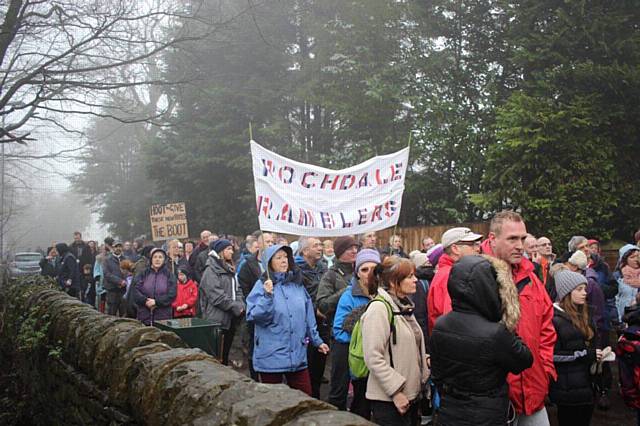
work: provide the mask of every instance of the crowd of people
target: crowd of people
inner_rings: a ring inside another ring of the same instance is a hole
[[[640,230],[634,243],[621,246],[617,265],[611,270],[601,255],[599,242],[576,234],[557,256],[549,238],[530,235],[520,214],[505,210],[493,216],[487,236],[459,226],[446,230],[438,243],[425,236],[421,249],[405,254],[400,235],[392,235],[385,249],[379,249],[376,232],[323,240],[308,236],[292,242],[272,233],[257,231],[242,240],[202,231],[199,241],[169,240],[160,248],[141,240],[125,243],[107,237],[101,246],[75,233],[72,244],[59,243],[49,249],[41,264],[42,274],[54,277],[63,290],[110,315],[129,316],[151,326],[156,320],[196,316],[214,321],[223,331],[222,363],[238,367],[247,361],[251,378],[264,383],[283,383],[319,399],[322,382],[329,384],[328,403],[383,425],[418,425],[422,416],[434,414],[439,425],[549,425],[546,404],[554,404],[559,425],[590,425],[594,408],[608,410],[613,376],[610,362],[618,355],[622,395],[628,406],[637,409],[640,425],[640,240]],[[234,341],[244,349],[247,359],[229,359]]]

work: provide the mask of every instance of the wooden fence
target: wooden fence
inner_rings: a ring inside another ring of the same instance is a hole
[[[395,232],[403,238],[403,249],[407,254],[414,250],[420,250],[422,239],[426,237],[430,237],[437,243],[439,243],[443,233],[447,230],[454,227],[465,227],[469,228],[474,232],[482,235],[486,238],[489,232],[490,221],[485,222],[452,224],[428,226],[398,227]],[[388,246],[390,237],[394,232],[394,227],[377,232],[378,242],[378,247],[381,249]],[[612,271],[614,270],[618,257],[618,250],[602,250],[602,255]],[[291,235],[283,235],[290,242],[297,240],[300,237]],[[554,252],[558,253],[558,246],[554,246]],[[324,240],[328,238],[320,238]]]
[[[485,222],[440,225],[428,226],[398,227],[395,232],[402,237],[403,241],[402,247],[407,254],[414,250],[421,250],[421,240],[426,237],[431,237],[437,243],[439,243],[442,235],[446,230],[455,227],[468,227],[474,232],[481,234],[486,237],[489,231],[489,221]],[[394,227],[377,232],[378,242],[378,247],[381,248],[388,246],[390,237],[394,232]],[[292,235],[282,235],[290,242],[297,240],[300,237]],[[329,238],[320,238],[324,240]]]
[[[422,243],[423,238],[430,237],[438,244],[444,232],[449,229],[455,227],[465,227],[469,228],[474,232],[482,235],[486,237],[489,231],[489,222],[470,223],[452,224],[428,226],[418,226],[401,228],[399,227],[395,230],[397,234],[401,236],[403,241],[403,249],[407,254],[414,250],[421,250]],[[394,232],[394,228],[389,228],[384,230],[377,232],[378,240],[378,246],[381,248],[388,246],[390,237]]]

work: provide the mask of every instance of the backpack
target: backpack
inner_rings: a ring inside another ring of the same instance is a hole
[[[629,327],[623,333],[617,343],[616,352],[619,370],[620,388],[621,395],[626,405],[632,408],[640,409],[640,329],[636,327]]]
[[[361,319],[358,319],[353,328],[349,345],[348,362],[350,372],[353,378],[358,379],[366,378],[369,374],[369,370],[364,360],[364,356]],[[392,307],[385,299],[379,296],[377,296],[369,302],[365,310],[365,313],[371,303],[378,301],[384,303],[387,309],[390,323],[390,328],[393,345],[396,341],[394,314]],[[390,343],[389,350],[391,367],[393,368],[393,357]]]

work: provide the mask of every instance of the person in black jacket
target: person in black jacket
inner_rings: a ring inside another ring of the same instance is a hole
[[[82,240],[82,236],[80,232],[76,231],[73,235],[74,240],[69,247],[70,252],[74,255],[79,265],[80,271],[82,271],[85,265],[89,264],[93,267],[95,260],[95,256],[92,252],[88,244]]]
[[[70,296],[79,298],[81,286],[81,276],[77,260],[70,250],[66,243],[58,243],[55,250],[59,253],[60,259],[57,269],[56,278],[62,289],[67,292]]]
[[[325,265],[321,262],[323,245],[318,238],[308,237],[300,237],[298,249],[300,255],[294,257],[295,262],[302,272],[303,279],[303,283],[312,301],[316,315],[316,322],[318,331],[322,339],[326,342],[330,341],[330,327],[322,316],[318,315],[316,299],[319,284],[322,276],[326,271]],[[327,355],[320,352],[310,344],[307,351],[308,367],[311,381],[312,393],[312,397],[320,399],[320,389],[326,365]]]
[[[415,250],[410,253],[409,257],[416,267],[415,275],[418,280],[416,292],[410,296],[410,298],[414,304],[414,315],[422,330],[425,337],[428,337],[428,329],[427,298],[430,282],[433,278],[435,271],[433,267],[430,264],[426,253]]]
[[[557,406],[557,412],[559,425],[581,426],[590,424],[594,403],[594,394],[591,383],[590,370],[591,364],[599,360],[602,356],[602,350],[596,348],[595,326],[591,320],[586,302],[587,298],[587,278],[581,274],[567,270],[560,270],[554,274],[557,296],[557,301],[554,305],[553,324],[557,334],[557,339],[554,350],[554,362],[558,376],[558,381],[551,383],[549,397]]]
[[[121,242],[115,241],[112,246],[112,251],[107,256],[103,263],[104,283],[104,288],[107,292],[106,298],[107,310],[108,315],[126,316],[126,305],[123,297],[126,291],[126,280],[120,268],[120,261],[124,259],[122,252],[123,247]]]
[[[533,357],[529,349],[514,332],[520,316],[520,310],[517,290],[513,283],[508,265],[499,259],[479,256],[466,256],[453,265],[447,287],[452,301],[452,311],[437,320],[430,341],[432,378],[441,396],[439,415],[439,424],[443,426],[458,425],[507,425],[509,410],[508,388],[506,378],[508,373],[518,374],[532,365]]]
[[[42,258],[39,263],[41,270],[41,275],[47,277],[56,278],[57,272],[56,273],[59,260],[59,257],[55,247],[48,247],[46,257]]]

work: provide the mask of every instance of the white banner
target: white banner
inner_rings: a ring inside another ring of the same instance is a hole
[[[393,226],[397,223],[400,212],[409,152],[409,147],[389,155],[374,157],[358,165],[342,170],[332,170],[298,162],[281,156],[251,141],[251,146],[257,210],[261,230],[287,234],[326,237],[357,234],[384,229]]]

